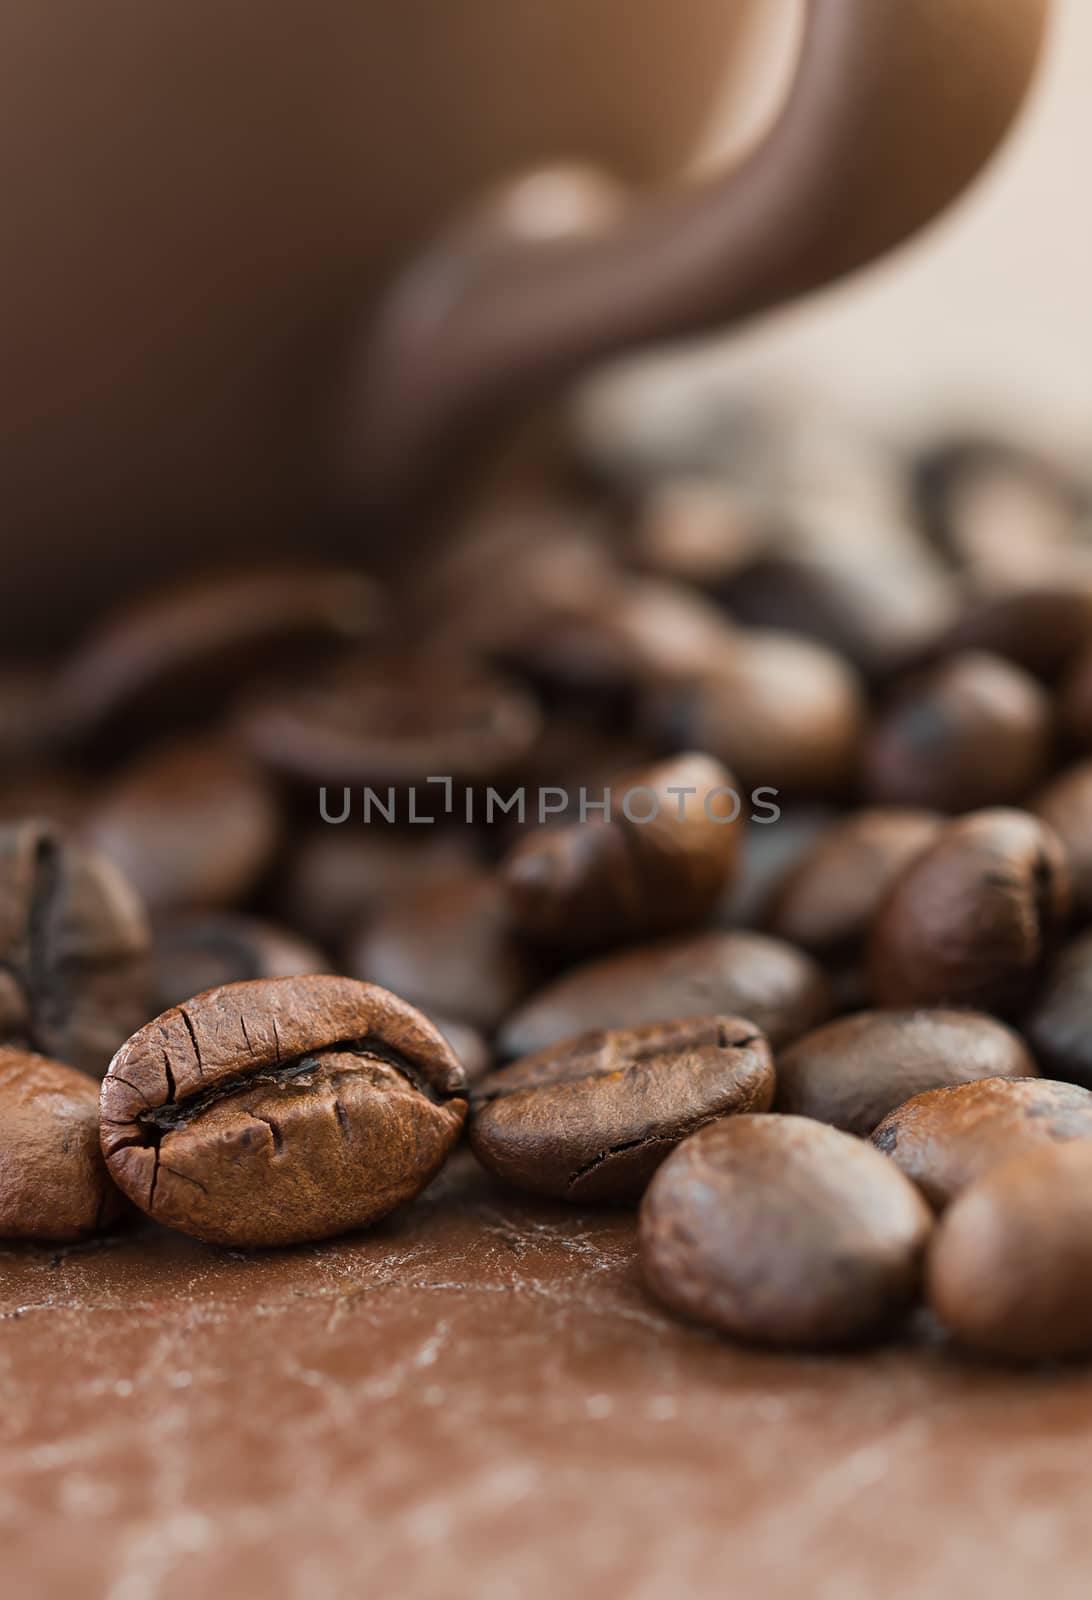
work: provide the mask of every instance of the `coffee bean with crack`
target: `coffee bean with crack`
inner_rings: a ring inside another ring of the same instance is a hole
[[[640,1197],[657,1167],[681,1140],[716,1117],[768,1110],[774,1093],[774,1072],[768,1043],[751,1023],[736,1018],[710,1017],[589,1033],[548,1048],[485,1077],[475,1089],[469,1141],[481,1164],[516,1187],[571,1201],[632,1201]]]
[[[100,855],[77,846],[59,825],[31,820],[0,828],[0,1043],[25,1047],[101,1077],[117,1047],[151,1014],[150,934],[142,905],[120,872]]]
[[[118,1051],[102,1087],[102,1148],[117,1186],[154,1219],[207,1242],[232,1246],[277,1246],[318,1239],[372,1224],[420,1192],[436,1176],[459,1139],[467,1109],[464,1073],[454,1053],[435,1027],[404,1001],[375,986],[337,977],[302,977],[237,983],[210,991],[146,1025]]]
[[[98,1087],[86,1074],[40,1055],[18,1049],[0,1048],[0,1238],[53,1243],[74,1242],[103,1231],[119,1220],[126,1208],[124,1200],[108,1176],[99,1142]]]

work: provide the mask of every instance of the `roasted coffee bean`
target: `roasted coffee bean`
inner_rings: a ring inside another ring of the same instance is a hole
[[[108,618],[74,655],[56,684],[55,701],[71,735],[100,744],[130,746],[164,724],[215,722],[222,714],[225,697],[247,678],[275,668],[283,673],[299,665],[313,666],[316,655],[374,633],[379,615],[379,593],[371,580],[352,570],[314,566],[299,568],[267,568],[193,580],[149,596]]]
[[[965,652],[952,657],[928,673],[905,684],[868,733],[862,756],[863,790],[873,802],[927,807],[952,813],[1021,800],[1045,774],[1051,754],[1052,720],[1050,703],[1043,689],[1022,669],[984,652]]]
[[[462,869],[394,894],[350,942],[346,958],[349,973],[392,990],[426,1011],[469,1023],[489,1035],[541,978],[541,966],[519,941],[512,928],[502,884],[490,873]]]
[[[376,912],[389,899],[459,869],[469,870],[475,862],[476,847],[468,829],[429,827],[355,827],[349,822],[339,825],[319,823],[295,838],[274,890],[277,910],[286,922],[329,950],[340,949],[343,940]]]
[[[1092,933],[1087,933],[1066,946],[1051,968],[1046,982],[1023,1024],[1024,1032],[1044,1072],[1054,1078],[1079,1084],[1092,1091]]]
[[[608,784],[610,814],[589,821],[543,829],[516,845],[501,868],[514,924],[527,935],[563,948],[585,948],[697,926],[712,912],[734,870],[740,853],[745,800],[731,774],[715,760],[699,755],[684,755],[644,770],[615,775]]]
[[[45,765],[51,760],[59,742],[59,730],[56,725],[48,669],[0,661],[0,758],[6,778],[10,777],[12,767]]]
[[[150,1015],[151,1005],[150,936],[143,908],[127,882],[108,860],[79,846],[57,825],[35,820],[0,827],[0,1043],[26,1047],[101,1077],[118,1045]]]
[[[374,986],[330,976],[244,982],[208,992],[148,1024],[120,1049],[102,1086],[102,1147],[116,1185],[154,1219],[212,1244],[272,1247],[325,1237],[373,1223],[421,1191],[439,1171],[459,1138],[467,1108],[464,1073],[450,1048],[430,1022],[404,1002]]]
[[[803,1118],[769,1115],[721,1119],[686,1141],[665,1162],[651,1182],[641,1207],[639,1234],[642,1267],[650,1291],[677,1314],[742,1339],[776,1347],[841,1345],[882,1332],[911,1302],[919,1285],[922,1257],[932,1224],[930,1210],[910,1182],[870,1146],[830,1127]]]
[[[528,827],[539,820],[535,814],[535,798],[541,792],[548,807],[549,826],[557,827],[566,821],[586,820],[606,815],[589,809],[602,801],[618,774],[657,764],[661,753],[651,740],[626,731],[606,728],[594,710],[588,722],[577,720],[582,711],[567,706],[562,713],[551,716],[533,750],[515,775],[528,793],[522,822],[515,810],[507,817],[495,816],[486,842],[517,842],[528,837]]]
[[[108,786],[86,819],[82,836],[122,870],[152,912],[199,907],[229,907],[242,901],[270,863],[280,835],[279,807],[266,779],[253,762],[223,739],[189,737],[173,741],[140,756]]]
[[[1057,833],[1065,850],[1072,884],[1074,913],[1082,920],[1092,916],[1092,759],[1068,768],[1057,776],[1029,802],[1029,808]]]
[[[929,1301],[943,1325],[967,1348],[993,1356],[1031,1360],[1070,1357],[1092,1349],[1092,1141],[1085,1139],[1042,1147],[999,1165],[959,1195],[939,1223],[930,1249],[926,1275]]]
[[[542,724],[537,706],[525,691],[464,661],[409,654],[402,657],[365,655],[352,658],[301,686],[255,696],[240,711],[237,730],[245,746],[271,771],[302,784],[329,787],[360,785],[378,790],[381,805],[387,801],[384,789],[425,785],[433,778],[445,778],[462,785],[503,777],[531,748]],[[335,816],[340,811],[340,787],[330,802]],[[444,805],[444,790],[435,790],[435,806]]]
[[[715,922],[723,928],[749,929],[761,926],[769,915],[771,905],[782,883],[822,836],[832,827],[839,814],[832,806],[814,804],[805,806],[778,807],[773,814],[757,813],[746,829],[739,867],[733,882],[718,907]]]
[[[879,909],[869,942],[872,995],[883,1006],[948,1004],[973,1007],[1006,1016],[1018,1013],[1045,973],[1063,930],[1069,906],[1068,874],[1062,844],[1051,830],[1028,813],[994,808],[947,823],[934,843],[904,869]]]
[[[733,1018],[713,1017],[589,1033],[563,1042],[486,1076],[473,1091],[470,1143],[485,1168],[520,1189],[572,1201],[629,1201],[640,1197],[657,1167],[679,1142],[716,1117],[768,1110],[774,1094],[774,1072],[768,1044],[749,1022]]]
[[[212,911],[174,913],[153,922],[153,959],[156,993],[156,1012],[180,1005],[205,990],[236,982],[324,973],[330,971],[330,962],[316,946],[274,923],[237,913]]]
[[[637,509],[629,551],[640,565],[661,577],[718,592],[758,555],[766,534],[763,516],[751,497],[719,478],[695,475],[669,478],[650,488]]]
[[[950,579],[917,552],[893,552],[881,546],[868,551],[848,545],[841,550],[826,544],[817,549],[792,550],[764,555],[743,569],[722,591],[733,616],[742,623],[791,631],[837,651],[869,679],[883,678],[927,645],[950,620],[955,608]]]
[[[1059,689],[1059,715],[1062,732],[1071,748],[1080,753],[1092,753],[1092,644],[1086,644],[1075,656]]]
[[[1092,1093],[1075,1085],[1040,1079],[996,1078],[934,1089],[918,1095],[893,1110],[873,1132],[872,1143],[891,1158],[920,1189],[937,1211],[942,1210],[963,1190],[1004,1161],[1044,1145],[1092,1136]]]
[[[10,771],[0,782],[0,823],[17,823],[29,817],[39,817],[75,829],[81,826],[96,798],[96,786],[84,775],[65,767],[48,767],[39,769],[30,768]]]
[[[777,1110],[813,1118],[860,1136],[868,1136],[892,1109],[927,1090],[984,1079],[1037,1077],[1037,1066],[1018,1036],[993,1018],[972,1012],[924,1010],[912,1011],[868,1011],[836,1019],[800,1039],[777,1057]]]
[[[648,717],[677,748],[705,750],[724,762],[751,789],[760,786],[797,794],[837,794],[846,788],[855,770],[864,723],[864,703],[859,683],[848,663],[820,645],[789,634],[758,630],[737,636],[736,644],[691,683],[653,698]]]
[[[84,1073],[36,1054],[0,1046],[0,1238],[42,1242],[72,1242],[95,1234],[115,1224],[125,1210],[125,1201],[108,1176],[99,1143],[98,1088]]]
[[[786,943],[754,933],[709,931],[696,935],[657,942],[610,955],[574,968],[547,986],[509,1017],[498,1038],[500,1054],[512,1058],[536,1053],[567,1038],[599,1028],[630,1028],[671,1018],[680,1020],[709,1015],[747,1016],[777,1049],[815,1026],[830,1014],[831,998],[821,970],[810,958]]]
[[[524,675],[554,708],[595,705],[613,721],[620,712],[629,714],[642,695],[689,681],[734,649],[735,633],[719,608],[687,588],[659,580],[620,575],[606,593],[588,593],[576,604],[512,631],[507,644],[490,652],[501,664]]]
[[[858,810],[823,831],[804,855],[783,878],[763,921],[771,932],[823,958],[842,961],[854,956],[862,945],[878,907],[898,875],[939,833],[942,821],[933,813],[919,810],[877,807]],[[770,827],[770,834],[777,834],[780,824]]]
[[[919,666],[968,651],[982,651],[1005,659],[1041,679],[1051,683],[1070,667],[1083,647],[1092,637],[1092,585],[1038,586],[988,596],[969,605],[947,629],[921,651]]]

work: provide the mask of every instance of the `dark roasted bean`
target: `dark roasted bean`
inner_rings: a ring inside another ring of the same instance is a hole
[[[501,1054],[510,1057],[532,1054],[569,1037],[598,1028],[628,1028],[663,1020],[722,1014],[747,1016],[777,1049],[828,1017],[832,1000],[821,970],[807,955],[780,941],[754,933],[712,931],[684,938],[661,941],[604,957],[571,970],[536,994],[507,1020],[498,1041]]]
[[[927,1280],[929,1299],[939,1319],[963,1346],[989,1355],[1017,1359],[1059,1358],[1092,1350],[1092,1141],[1083,1139],[1044,1146],[999,1165],[962,1192],[939,1222],[929,1254]]]
[[[1062,844],[1049,828],[1025,812],[997,809],[974,813],[947,824],[932,845],[909,864],[892,887],[878,913],[870,939],[871,984],[875,1000],[885,1006],[947,1004],[975,1007],[1005,1016],[1018,1013],[1046,971],[1063,930],[1069,906],[1068,874]]]
[[[773,1098],[774,1076],[769,1047],[751,1023],[732,1018],[712,1017],[589,1033],[544,1050],[485,1077],[473,1090],[470,1145],[484,1166],[517,1187],[571,1201],[629,1201],[640,1196],[658,1165],[680,1141],[716,1117],[767,1110]]]
[[[889,1111],[911,1097],[943,1085],[965,1083],[984,1078],[1019,1078],[1037,1075],[1036,1064],[1017,1035],[991,1017],[972,1012],[921,1009],[916,1011],[867,1011],[830,1021],[778,1055],[776,1109],[826,1122],[860,1136],[868,1136]]]
[[[822,832],[809,849],[782,880],[764,920],[770,931],[824,958],[841,961],[858,953],[878,908],[897,876],[938,835],[941,819],[931,812],[894,808],[870,808],[854,812]],[[776,834],[780,823],[769,830]]]
[[[611,816],[542,830],[516,844],[501,867],[515,926],[530,936],[562,948],[582,949],[700,925],[713,909],[729,881],[739,858],[745,802],[731,773],[710,758],[688,754],[650,768],[617,775],[609,781]]]
[[[123,871],[152,913],[195,907],[229,907],[243,901],[271,860],[281,831],[277,803],[262,772],[243,754],[222,739],[188,738],[170,743],[141,756],[107,788],[84,822],[83,836]]]
[[[964,652],[904,685],[870,731],[863,750],[863,789],[868,798],[882,804],[922,806],[952,813],[1021,800],[1046,773],[1052,745],[1052,708],[1044,690],[1023,669],[983,652]]]
[[[659,1169],[645,1196],[640,1213],[640,1252],[646,1282],[655,1296],[680,1315],[743,1339],[776,1346],[835,1346],[874,1335],[889,1325],[911,1302],[919,1284],[922,1256],[933,1221],[927,1205],[910,1182],[869,1145],[805,1117],[755,1116],[717,1120],[680,1146]]]
[[[331,970],[329,961],[318,948],[288,930],[261,919],[232,912],[198,911],[175,913],[153,923],[153,961],[156,989],[156,1011],[165,1011],[206,990],[235,982],[323,973]]]
[[[892,1158],[938,1211],[947,1206],[963,1189],[1006,1160],[1043,1145],[1092,1136],[1092,1093],[1075,1085],[1040,1079],[997,1078],[934,1089],[916,1096],[894,1109],[873,1132],[873,1144]]]

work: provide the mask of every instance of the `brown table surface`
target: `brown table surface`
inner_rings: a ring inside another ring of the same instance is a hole
[[[368,1235],[277,1254],[219,1252],[154,1229],[67,1251],[0,1250],[0,1592],[14,1596],[194,1597],[461,1596],[751,1597],[835,1600],[981,1595],[1086,1599],[1092,1592],[1092,1370],[1081,1366],[1019,1373],[962,1362],[933,1338],[846,1356],[779,1356],[742,1349],[668,1320],[641,1293],[631,1216],[530,1202],[494,1186],[462,1155],[419,1204]]]

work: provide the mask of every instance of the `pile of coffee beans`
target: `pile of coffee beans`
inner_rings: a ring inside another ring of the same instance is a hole
[[[639,1207],[639,1251],[649,1292],[682,1318],[746,1341],[779,1347],[844,1345],[899,1331],[1014,1360],[1092,1353],[1092,501],[1088,487],[1029,450],[980,436],[944,440],[909,463],[807,414],[628,382],[583,397],[565,445],[485,494],[402,572],[314,565],[194,576],[100,618],[61,660],[0,661],[0,1238],[66,1245],[150,1219],[218,1247],[280,1247],[369,1226],[421,1193],[462,1143],[494,1178],[550,1202]]]

